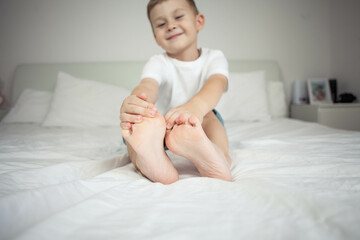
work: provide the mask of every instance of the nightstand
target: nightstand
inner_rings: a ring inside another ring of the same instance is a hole
[[[8,109],[0,108],[0,122],[4,116],[8,113]]]
[[[291,107],[290,114],[291,118],[307,121],[313,122],[317,122],[324,125],[335,128],[360,131],[360,103],[340,103],[338,104],[332,104],[310,105],[300,105],[292,104]]]

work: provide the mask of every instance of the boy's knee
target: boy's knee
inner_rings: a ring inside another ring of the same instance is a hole
[[[216,119],[216,117],[213,111],[209,111],[204,117],[204,121],[205,119],[208,120]]]
[[[216,121],[218,121],[218,120],[214,112],[212,111],[211,111],[204,116],[202,125],[204,126],[210,123],[212,123]]]

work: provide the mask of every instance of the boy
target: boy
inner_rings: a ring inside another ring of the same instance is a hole
[[[130,159],[137,169],[146,177],[155,182],[169,184],[178,180],[178,173],[165,151],[164,142],[170,151],[191,161],[199,171],[202,176],[232,181],[230,170],[231,161],[228,151],[228,142],[226,133],[218,113],[214,109],[223,93],[227,88],[228,69],[226,59],[220,51],[197,48],[197,34],[204,27],[205,21],[204,15],[199,13],[193,0],[150,0],[148,4],[148,15],[156,42],[166,53],[153,56],[144,67],[140,83],[124,101],[120,110],[120,117],[123,137],[126,141]]]

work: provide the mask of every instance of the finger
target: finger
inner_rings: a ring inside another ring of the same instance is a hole
[[[134,95],[131,95],[125,99],[123,104],[124,106],[125,107],[129,105],[133,105],[143,107],[143,108],[154,109],[156,108],[153,103],[148,102]]]
[[[121,110],[123,111],[119,114],[124,114],[124,113],[136,115],[141,115],[145,117],[154,117],[156,115],[157,111],[157,109],[150,109],[134,105],[127,105]]]
[[[143,121],[143,117],[141,115],[133,114],[121,113],[120,116],[121,123],[122,122],[139,123],[141,123]]]
[[[172,116],[170,115],[174,115],[172,114],[177,110],[175,109],[170,109],[165,115],[164,117],[166,121]]]
[[[145,101],[146,101],[148,97],[146,93],[141,93],[137,95],[137,97]]]
[[[179,114],[178,112],[175,112],[166,120],[167,124],[167,129],[172,129],[174,125],[177,118],[178,118]]]

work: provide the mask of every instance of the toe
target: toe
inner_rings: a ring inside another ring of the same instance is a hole
[[[199,123],[200,123],[197,117],[193,115],[190,117],[189,117],[188,121],[191,125],[195,127],[196,125],[197,127]]]
[[[188,121],[188,117],[187,114],[184,113],[180,115],[176,120],[176,124],[181,125],[179,124],[184,124]]]
[[[122,135],[123,137],[127,142],[130,138],[131,134],[130,130],[122,130]]]

